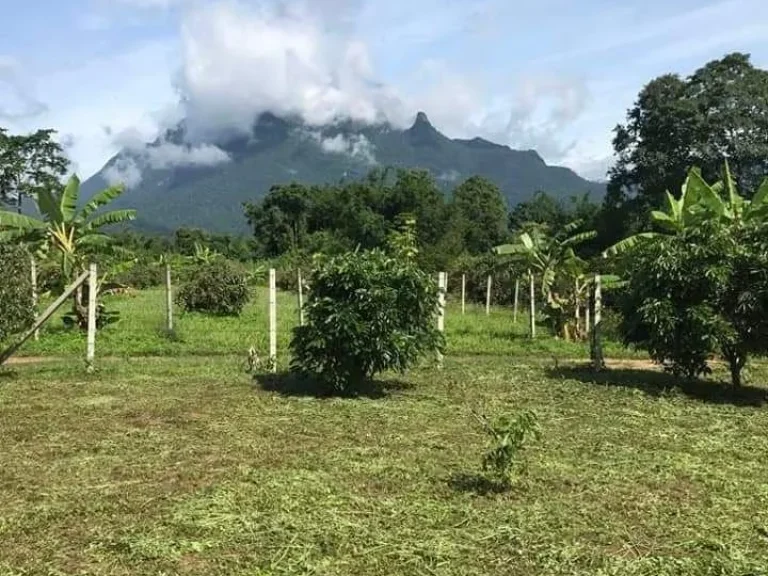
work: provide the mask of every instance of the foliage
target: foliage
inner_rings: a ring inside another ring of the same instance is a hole
[[[33,304],[31,280],[31,262],[29,253],[21,247],[4,244],[0,244],[0,346],[5,343],[13,336],[32,326],[35,318]]]
[[[582,278],[587,264],[575,254],[574,246],[596,237],[596,232],[592,231],[577,232],[584,223],[577,221],[568,224],[552,235],[544,225],[532,225],[516,237],[516,243],[498,246],[493,250],[496,254],[509,257],[518,268],[529,270],[534,278],[538,279],[540,296],[544,299],[547,316],[551,322],[554,332],[569,340],[576,330],[572,324],[579,299],[578,281]]]
[[[250,297],[247,275],[232,263],[225,260],[214,260],[213,262],[200,264],[196,269],[189,280],[180,287],[176,296],[177,303],[186,311],[194,311],[207,313],[215,315],[239,315]]]
[[[685,80],[676,75],[664,75],[648,83],[640,93],[636,104],[628,111],[626,124],[616,127],[613,145],[618,161],[611,171],[606,200],[605,221],[611,224],[605,231],[611,243],[644,227],[646,213],[662,205],[666,190],[678,190],[691,166],[701,166],[703,178],[714,180],[724,156],[728,157],[734,170],[735,180],[743,190],[754,190],[766,172],[765,159],[768,155],[768,71],[754,67],[746,54],[734,53],[708,63]]]
[[[627,264],[629,285],[623,305],[625,341],[646,348],[652,357],[674,373],[691,378],[709,372],[708,361],[715,352],[720,352],[729,364],[733,386],[741,385],[741,373],[749,354],[768,352],[768,283],[766,279],[767,256],[765,235],[768,230],[764,224],[749,224],[742,227],[725,227],[711,221],[676,235],[660,237],[643,244],[633,250]]]
[[[60,179],[66,172],[69,163],[61,146],[53,140],[54,131],[45,129],[26,135],[11,135],[4,129],[0,127],[0,202],[15,202],[20,213],[24,195],[35,199],[41,190],[53,191],[61,188]]]
[[[42,219],[0,210],[0,238],[14,238],[29,242],[58,261],[65,281],[70,281],[84,268],[85,256],[90,253],[97,252],[110,242],[110,238],[101,229],[107,226],[135,219],[136,213],[132,210],[117,210],[98,214],[99,209],[119,197],[123,192],[123,187],[117,186],[108,188],[100,192],[82,207],[78,208],[80,181],[74,174],[62,190],[42,189],[37,191],[36,203]]]
[[[486,253],[494,247],[506,241],[508,234],[507,224],[508,216],[505,200],[499,188],[492,182],[485,178],[478,176],[473,176],[462,183],[453,191],[453,203],[457,212],[463,220],[464,226],[464,248],[472,254]]]
[[[390,256],[378,250],[348,254],[331,258],[319,257],[313,273],[312,287],[305,308],[306,326],[295,328],[292,343],[292,370],[317,378],[320,383],[335,391],[350,392],[385,370],[404,371],[421,357],[443,347],[442,334],[437,330],[435,321],[438,303],[437,286],[432,276],[422,271],[410,260]]]
[[[525,470],[525,463],[521,458],[522,452],[530,440],[537,440],[540,436],[540,427],[535,413],[531,411],[525,411],[513,416],[505,415],[492,420],[480,415],[475,415],[490,438],[491,443],[482,461],[483,469],[492,476],[494,480],[504,487],[509,487],[513,482],[517,474]]]
[[[114,283],[130,287],[139,290],[156,287],[162,285],[164,281],[164,268],[158,262],[151,260],[146,257],[141,257],[132,262],[131,265],[115,272],[112,276],[112,280]]]

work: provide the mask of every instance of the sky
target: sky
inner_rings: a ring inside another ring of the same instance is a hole
[[[518,149],[536,149],[548,163],[569,166],[584,176],[601,180],[612,160],[611,135],[645,83],[666,72],[688,75],[707,62],[733,51],[749,52],[755,65],[768,68],[768,2],[761,0],[334,0],[0,0],[4,24],[0,40],[0,126],[17,133],[53,127],[82,179],[96,172],[121,148],[148,142],[184,117],[189,128],[190,147],[164,149],[157,163],[216,163],[222,152],[210,143],[222,135],[245,130],[260,111],[301,115],[309,125],[320,125],[343,117],[407,127],[422,109],[435,126],[450,137],[483,137]]]

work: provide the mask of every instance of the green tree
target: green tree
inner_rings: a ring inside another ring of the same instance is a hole
[[[66,172],[69,163],[61,146],[53,140],[54,130],[39,130],[29,135],[12,135],[6,130],[0,127],[0,201],[15,203],[20,214],[24,196],[35,198],[41,190],[55,190],[61,187],[60,180]]]
[[[645,227],[647,212],[662,205],[666,190],[679,190],[691,166],[700,166],[704,178],[713,179],[717,174],[724,156],[729,157],[737,184],[744,190],[754,190],[768,167],[768,72],[754,67],[746,54],[734,53],[707,64],[685,80],[676,75],[665,75],[655,79],[643,88],[634,106],[628,111],[626,124],[616,126],[613,146],[618,160],[611,170],[606,199],[606,231],[611,242]]]
[[[666,232],[631,237],[619,246],[625,254],[624,265],[628,287],[624,303],[624,320],[622,327],[625,341],[646,348],[654,359],[676,374],[693,377],[708,371],[708,360],[713,353],[720,352],[729,364],[733,386],[741,385],[741,373],[749,354],[768,352],[768,180],[764,181],[750,201],[740,195],[726,162],[721,181],[711,186],[702,178],[699,169],[691,169],[680,199],[667,196],[668,212],[653,212],[653,218]]]
[[[456,188],[453,194],[454,207],[465,223],[464,234],[464,245],[469,252],[475,254],[485,253],[505,241],[508,235],[507,220],[508,215],[506,204],[500,190],[494,183],[480,176],[473,176],[465,181]]]

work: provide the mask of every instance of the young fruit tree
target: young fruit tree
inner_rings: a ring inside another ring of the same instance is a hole
[[[750,355],[768,352],[768,223],[765,218],[768,207],[768,181],[762,185],[751,201],[739,196],[726,164],[724,180],[712,186],[703,181],[697,171],[692,171],[682,194],[688,203],[675,209],[674,198],[669,197],[670,215],[676,223],[667,234],[658,234],[635,240],[624,250],[627,287],[622,303],[624,319],[621,327],[625,341],[648,350],[652,358],[677,375],[691,378],[710,372],[709,360],[718,353],[728,364],[732,383],[736,388],[742,384],[742,371]],[[656,213],[655,221],[663,219]]]
[[[419,269],[412,257],[375,251],[349,253],[332,258],[319,257],[315,264],[312,289],[305,305],[305,326],[295,327],[291,346],[293,358],[291,365],[293,371],[310,377],[326,388],[336,392],[349,393],[385,370],[404,371],[422,357],[443,350],[444,340],[435,323],[439,307],[438,288],[433,276]]]

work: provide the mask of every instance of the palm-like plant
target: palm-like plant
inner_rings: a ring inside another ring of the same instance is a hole
[[[572,292],[576,280],[587,264],[575,254],[574,247],[595,237],[596,231],[576,232],[583,225],[583,221],[575,221],[570,223],[557,233],[550,236],[546,227],[536,224],[519,234],[515,243],[494,247],[495,254],[511,256],[513,261],[520,267],[527,268],[534,277],[539,279],[539,290],[545,301],[556,332],[568,338],[570,334],[568,321],[571,317],[567,315],[566,308],[570,306],[575,307],[578,295]]]
[[[46,190],[39,191],[36,200],[42,219],[6,211],[0,211],[0,240],[17,239],[29,242],[37,248],[52,256],[59,258],[63,277],[68,280],[83,267],[83,258],[88,252],[108,244],[111,238],[102,232],[103,227],[135,219],[136,214],[135,210],[117,210],[97,214],[98,209],[108,204],[123,193],[123,186],[110,187],[98,193],[82,208],[78,209],[80,181],[74,174],[61,192]]]
[[[17,240],[28,243],[41,254],[57,261],[65,285],[84,269],[86,256],[107,246],[112,238],[102,232],[103,227],[135,219],[135,210],[119,210],[97,213],[100,208],[107,205],[123,193],[123,186],[114,186],[101,191],[82,207],[78,209],[80,181],[74,174],[61,191],[45,189],[39,191],[35,200],[42,219],[7,211],[0,210],[0,241]],[[82,290],[75,294],[74,312],[81,320],[86,313],[82,305]]]
[[[724,164],[722,180],[710,186],[703,178],[700,169],[695,167],[690,170],[681,188],[680,198],[676,198],[667,191],[665,198],[665,210],[651,212],[651,221],[661,232],[642,232],[629,237],[608,248],[603,254],[606,257],[623,253],[632,248],[640,242],[665,234],[678,234],[707,220],[717,220],[725,223],[738,224],[766,218],[768,214],[768,177],[763,182],[750,202],[739,194],[727,160]]]

